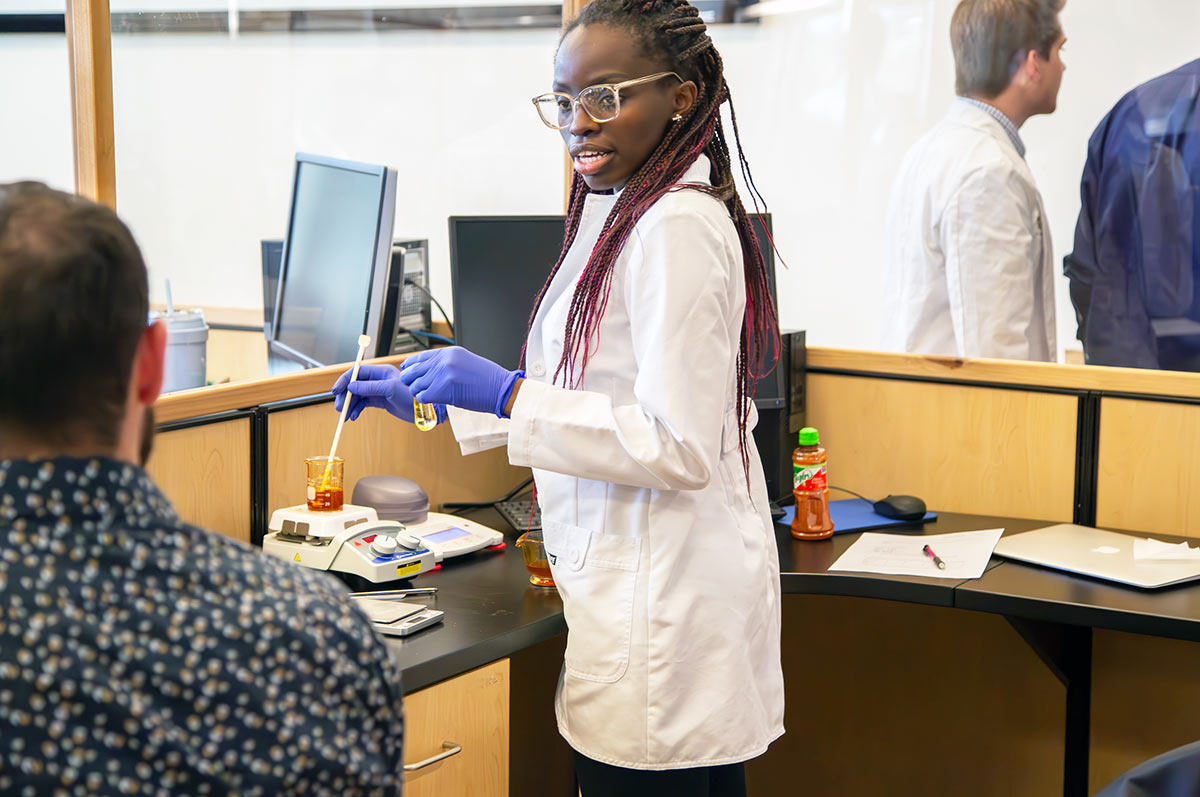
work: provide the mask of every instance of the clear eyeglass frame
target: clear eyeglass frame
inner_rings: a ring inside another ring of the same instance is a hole
[[[550,92],[533,97],[532,102],[542,122],[548,127],[555,130],[561,130],[567,127],[574,116],[576,107],[582,107],[591,119],[599,124],[614,120],[619,116],[621,105],[620,91],[626,88],[658,80],[671,75],[682,83],[684,79],[676,73],[668,71],[649,75],[616,83],[594,85],[584,88],[575,98],[563,92]],[[611,97],[612,106],[610,114],[600,103],[605,102]],[[570,105],[564,106],[564,102]]]

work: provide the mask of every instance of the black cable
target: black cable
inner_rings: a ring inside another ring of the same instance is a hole
[[[455,341],[451,338],[427,331],[410,329],[402,327],[397,327],[398,331],[402,331],[414,336],[421,336],[425,338],[435,339],[450,345],[455,345]]]
[[[427,341],[414,334],[414,331],[404,327],[398,326],[396,329],[397,333],[402,333],[410,335],[413,338],[414,342],[423,347],[423,350],[428,350],[432,348],[432,345]]]
[[[437,307],[442,314],[449,328],[452,337],[456,337],[454,330],[453,322],[449,319],[448,315],[442,306],[438,301],[426,287],[414,281],[409,277],[405,277],[404,282],[415,287],[424,292]]]
[[[874,503],[874,501],[858,493],[851,490],[833,485],[829,485],[828,488],[832,490],[837,490],[848,493],[871,503]]]

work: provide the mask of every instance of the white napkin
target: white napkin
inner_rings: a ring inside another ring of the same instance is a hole
[[[1200,549],[1189,547],[1186,542],[1171,544],[1148,538],[1146,539],[1136,539],[1133,544],[1134,561],[1151,560],[1189,560],[1200,559]]]

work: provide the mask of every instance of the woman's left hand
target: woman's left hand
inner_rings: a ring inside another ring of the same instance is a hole
[[[478,412],[491,412],[501,418],[508,417],[504,410],[515,383],[524,374],[520,371],[510,371],[461,347],[454,346],[429,350],[413,355],[401,364],[400,380],[407,385],[416,399],[423,403],[446,404]]]

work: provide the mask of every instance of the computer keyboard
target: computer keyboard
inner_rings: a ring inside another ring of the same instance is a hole
[[[515,530],[521,532],[542,529],[540,508],[535,504],[531,497],[518,497],[510,500],[495,502],[494,507]]]

